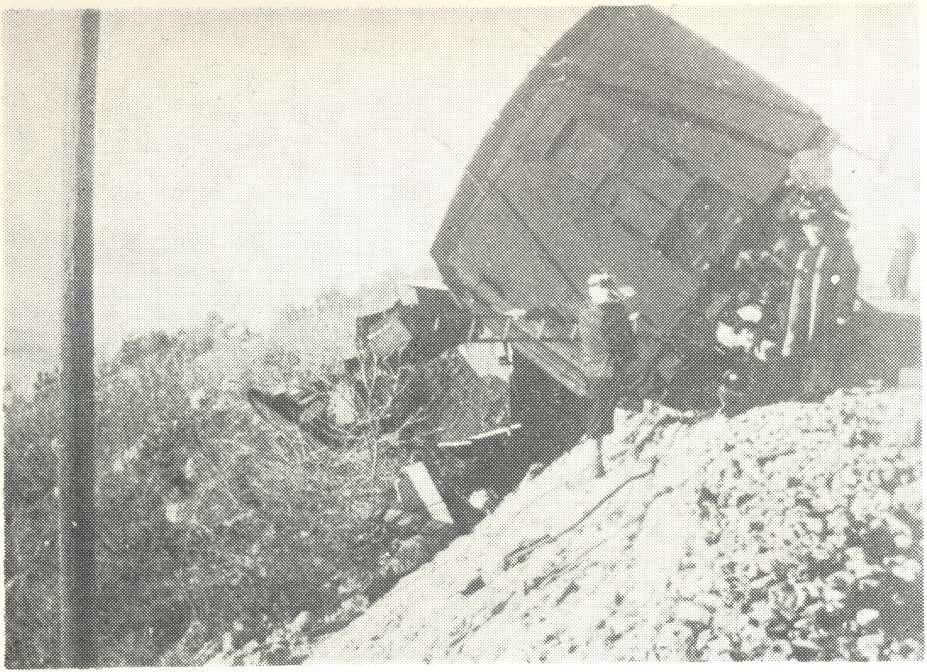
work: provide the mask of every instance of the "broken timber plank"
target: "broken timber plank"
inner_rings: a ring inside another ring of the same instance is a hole
[[[424,464],[420,462],[415,462],[403,468],[402,472],[414,489],[417,495],[428,512],[434,520],[452,525],[454,521],[448,508]]]

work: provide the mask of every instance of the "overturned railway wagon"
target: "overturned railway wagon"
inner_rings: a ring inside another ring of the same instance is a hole
[[[587,276],[605,270],[636,289],[642,327],[639,356],[631,373],[642,394],[659,396],[692,346],[698,324],[713,301],[711,288],[723,260],[739,239],[772,236],[770,216],[782,198],[781,188],[795,154],[815,148],[824,161],[836,137],[814,111],[661,13],[646,7],[593,8],[552,47],[513,95],[470,162],[433,244],[432,254],[451,293],[497,337],[511,338],[517,351],[578,396],[586,393],[574,332],[576,304],[584,300]]]

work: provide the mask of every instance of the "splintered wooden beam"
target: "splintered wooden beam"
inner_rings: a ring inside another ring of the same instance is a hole
[[[94,121],[99,19],[98,10],[83,10],[73,15],[75,46],[68,66],[72,77],[65,115],[65,137],[63,163],[66,192],[63,261],[62,333],[61,337],[62,443],[59,464],[60,515],[59,522],[60,545],[61,633],[60,655],[62,667],[95,668],[97,661],[96,623],[100,620],[97,608],[95,555],[95,524],[93,264],[93,219]]]
[[[408,480],[414,490],[416,495],[434,520],[453,525],[454,521],[444,500],[425,466],[422,462],[415,462],[402,468],[403,474]]]

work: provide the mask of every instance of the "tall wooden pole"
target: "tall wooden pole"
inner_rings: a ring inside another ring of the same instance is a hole
[[[69,93],[74,98],[66,103],[65,118],[64,171],[66,192],[61,354],[62,358],[62,445],[59,464],[60,516],[61,636],[61,659],[63,667],[95,667],[97,659],[96,623],[95,502],[93,321],[93,214],[94,124],[99,12],[95,10],[81,10],[76,28],[79,32],[73,72],[76,78]]]

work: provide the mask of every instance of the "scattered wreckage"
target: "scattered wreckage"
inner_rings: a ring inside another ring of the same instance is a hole
[[[782,350],[796,259],[780,247],[794,241],[809,214],[831,220],[847,220],[846,210],[827,186],[831,151],[838,138],[811,109],[654,9],[643,7],[604,7],[591,10],[553,46],[508,102],[471,161],[434,242],[432,254],[451,293],[497,336],[513,335],[514,348],[574,394],[584,396],[586,383],[572,329],[588,275],[603,270],[636,289],[640,347],[630,375],[637,394],[677,408],[715,405],[719,364],[735,351],[734,338],[718,344],[718,324],[726,312],[761,303],[763,289],[774,290],[763,309],[774,343]],[[861,301],[834,351],[852,362],[863,353],[869,370],[833,361],[834,387],[874,377],[891,378],[898,362],[871,360],[872,327],[892,319]],[[907,358],[917,361],[917,334],[908,334]],[[852,278],[839,280],[855,289]]]
[[[416,287],[417,300],[357,320],[358,357],[346,363],[346,377],[361,402],[380,411],[363,414],[382,433],[396,432],[398,442],[427,440],[460,460],[482,459],[486,464],[458,473],[507,473],[518,479],[533,462],[548,462],[579,438],[586,382],[577,341],[576,314],[590,274],[606,272],[636,290],[629,300],[640,342],[630,373],[628,404],[650,400],[681,411],[718,408],[731,370],[742,371],[741,408],[786,398],[803,391],[796,383],[806,365],[790,351],[829,328],[832,345],[811,364],[827,370],[823,393],[876,378],[892,384],[901,368],[920,365],[918,317],[883,312],[856,296],[856,263],[845,235],[850,215],[828,185],[831,153],[838,137],[812,109],[659,12],[646,6],[593,8],[549,50],[510,99],[471,159],[432,246],[432,255],[448,290]],[[332,434],[321,425],[334,425],[326,415],[332,390],[320,389],[297,404],[281,401],[295,421],[309,408],[313,435],[335,443],[359,426],[357,419]],[[480,342],[501,344],[510,379],[476,375],[459,346]],[[809,222],[838,233],[828,244],[832,260],[803,237]],[[808,294],[804,314],[795,307]]]

